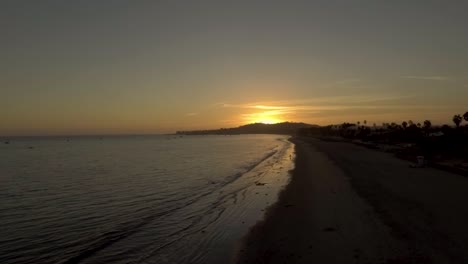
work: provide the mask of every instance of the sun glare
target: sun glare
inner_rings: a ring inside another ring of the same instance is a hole
[[[277,119],[269,118],[267,119],[259,119],[254,121],[254,123],[258,123],[271,124],[280,123],[281,121]]]
[[[249,123],[255,123],[274,124],[283,122],[277,115],[273,115],[268,113],[253,113],[255,114],[251,114],[247,115],[246,121]]]

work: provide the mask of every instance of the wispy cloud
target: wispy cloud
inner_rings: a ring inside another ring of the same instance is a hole
[[[195,116],[199,114],[195,112],[190,112],[192,113],[188,113],[185,115],[190,116]]]
[[[238,104],[225,103],[219,106],[226,108],[233,108],[256,109],[261,110],[282,112],[303,111],[335,110],[351,108],[374,108],[383,105],[387,106],[394,103],[397,104],[403,100],[411,99],[411,96],[370,96],[344,96],[322,97],[307,99],[286,100],[274,101],[267,101]]]
[[[387,110],[394,111],[402,108],[403,102],[411,99],[411,96],[372,96],[353,95],[349,96],[320,97],[307,99],[286,100],[278,101],[268,101],[254,102],[239,104],[223,103],[218,106],[225,108],[233,108],[242,109],[239,115],[244,122],[255,122],[263,120],[267,121],[282,120],[288,120],[292,121],[299,118],[303,119],[309,117],[315,116],[328,115],[331,113],[343,112],[348,114],[354,112],[371,112]],[[414,104],[408,107],[421,107]]]
[[[446,81],[450,80],[450,78],[446,76],[416,76],[410,75],[412,76],[404,76],[401,78],[410,79],[426,80],[439,81]]]
[[[222,107],[229,108],[242,108],[253,109],[272,110],[287,109],[290,107],[288,106],[281,106],[277,104],[271,104],[271,101],[269,104],[270,105],[252,103],[240,104],[222,104]]]
[[[290,121],[301,121],[325,123],[330,122],[341,122],[350,118],[357,118],[362,117],[368,119],[372,116],[375,121],[386,120],[381,116],[391,117],[399,114],[428,112],[432,111],[436,108],[440,111],[453,108],[453,106],[441,104],[439,105],[427,104],[418,100],[416,96],[406,96],[390,95],[362,95],[334,96],[310,98],[288,100],[266,101],[257,101],[253,102],[232,104],[227,102],[219,105],[218,107],[234,109],[239,109],[233,112],[244,123],[256,122],[263,121],[272,122],[285,120]]]
[[[355,78],[348,78],[350,79],[345,79],[336,81],[335,84],[340,85],[342,85],[347,84],[360,82],[362,80]]]

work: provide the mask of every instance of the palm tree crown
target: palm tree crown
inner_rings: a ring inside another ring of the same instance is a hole
[[[457,114],[458,115],[454,115],[453,120],[453,121],[455,124],[457,128],[461,125],[460,124],[462,121],[463,120],[461,115]]]
[[[426,130],[430,129],[432,125],[430,121],[429,120],[425,120],[424,123],[424,125],[423,125]]]

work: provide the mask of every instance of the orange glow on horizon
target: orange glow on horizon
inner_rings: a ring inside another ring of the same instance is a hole
[[[282,121],[274,119],[259,119],[261,120],[256,120],[252,123],[259,123],[268,124],[272,124],[281,123]]]
[[[284,122],[278,115],[279,114],[268,112],[261,112],[259,113],[246,114],[242,115],[244,116],[245,123],[255,123],[274,124]]]

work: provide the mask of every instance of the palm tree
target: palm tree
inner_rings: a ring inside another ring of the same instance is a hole
[[[424,128],[425,130],[429,130],[430,129],[432,125],[430,121],[429,120],[425,120],[424,123]]]
[[[457,114],[458,115],[454,115],[453,119],[452,119],[455,124],[457,128],[459,127],[462,121],[463,120],[461,115]]]
[[[402,122],[402,126],[405,130],[406,129],[408,125],[409,124],[405,121]]]
[[[466,112],[463,116],[463,118],[466,119],[464,120],[468,122],[468,112]]]

